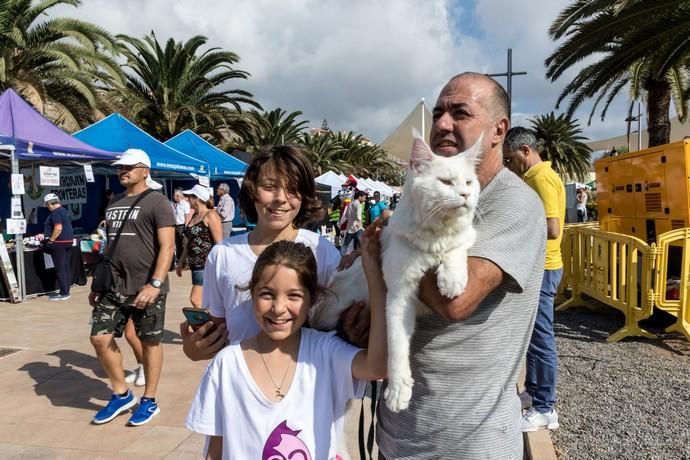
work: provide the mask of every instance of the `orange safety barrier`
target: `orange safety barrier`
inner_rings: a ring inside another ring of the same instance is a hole
[[[638,327],[638,322],[651,316],[653,309],[652,275],[656,253],[656,248],[635,237],[602,231],[592,226],[575,226],[567,230],[568,236],[564,253],[569,260],[564,260],[564,272],[568,269],[568,278],[572,291],[572,297],[557,307],[558,312],[576,305],[586,305],[581,294],[585,294],[601,302],[619,310],[625,315],[625,325],[606,340],[613,342],[628,336],[640,336],[652,338],[656,336]]]

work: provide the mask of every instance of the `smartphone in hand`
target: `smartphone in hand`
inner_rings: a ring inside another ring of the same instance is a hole
[[[184,307],[182,310],[185,317],[188,323],[192,328],[194,330],[196,330],[209,321],[212,321],[212,318],[208,310],[204,309],[199,309],[191,307]]]

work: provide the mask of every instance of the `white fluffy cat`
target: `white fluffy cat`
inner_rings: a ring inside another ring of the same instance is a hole
[[[417,293],[421,278],[429,269],[436,269],[439,290],[445,297],[452,298],[464,292],[467,281],[467,251],[473,244],[476,236],[472,224],[480,188],[475,169],[480,153],[481,137],[470,149],[452,157],[435,156],[423,139],[417,136],[413,142],[407,178],[403,190],[402,198],[381,234],[382,266],[385,281],[388,289],[386,311],[388,338],[388,386],[384,395],[386,406],[396,412],[407,408],[412,394],[413,381],[409,361],[410,340],[414,331],[416,315],[431,312],[418,300]],[[310,325],[318,329],[334,330],[341,313],[355,301],[368,301],[367,285],[361,263],[358,258],[348,270],[337,272],[327,288],[336,295],[326,295],[310,312]]]

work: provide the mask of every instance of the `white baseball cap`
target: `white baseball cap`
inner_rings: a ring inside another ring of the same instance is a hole
[[[146,152],[140,149],[127,149],[123,154],[120,159],[114,162],[113,165],[135,165],[140,163],[144,165],[150,169],[151,165],[150,159]]]
[[[138,164],[142,164],[151,169],[151,164],[150,159],[146,152],[140,149],[135,149],[127,149],[119,159],[112,164],[115,165],[121,165],[132,166]],[[148,175],[146,182],[147,186],[152,189],[157,190],[161,189],[163,185],[155,181]]]
[[[208,188],[203,186],[199,184],[195,184],[191,189],[183,191],[183,194],[188,195],[193,195],[205,202],[209,200],[211,194]]]
[[[44,199],[44,203],[46,203],[53,200],[59,200],[59,198],[57,194],[53,193],[49,193],[45,195]]]

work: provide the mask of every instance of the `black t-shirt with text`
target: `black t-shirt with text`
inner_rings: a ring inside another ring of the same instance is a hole
[[[124,225],[112,258],[111,265],[113,277],[113,291],[126,295],[135,295],[143,286],[149,282],[154,273],[160,245],[157,236],[157,229],[164,227],[171,227],[175,225],[175,220],[173,210],[165,196],[157,192],[147,194],[133,209],[129,218],[125,221],[128,211],[139,195],[116,197],[106,210],[106,219],[109,247],[112,248],[117,233],[124,220]],[[169,290],[167,275],[161,290],[161,294],[166,294]]]

